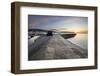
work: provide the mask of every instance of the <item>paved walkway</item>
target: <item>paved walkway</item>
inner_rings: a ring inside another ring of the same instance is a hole
[[[87,50],[85,50],[78,46],[74,44],[69,41],[64,39],[62,36],[58,35],[55,35],[51,36],[42,36],[38,38],[32,43],[32,38],[31,41],[29,39],[29,50],[28,48],[29,54],[29,60],[47,60],[50,59],[48,60],[53,59],[71,59],[82,58],[86,58],[87,56]]]

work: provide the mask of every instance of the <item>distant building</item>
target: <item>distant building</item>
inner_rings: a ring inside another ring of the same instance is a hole
[[[47,34],[47,36],[53,36],[53,32],[52,31],[48,31]]]

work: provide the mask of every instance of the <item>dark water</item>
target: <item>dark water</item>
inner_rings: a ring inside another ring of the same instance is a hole
[[[89,48],[88,47],[88,34],[78,34],[74,37],[69,39],[68,40],[77,45],[85,49]]]

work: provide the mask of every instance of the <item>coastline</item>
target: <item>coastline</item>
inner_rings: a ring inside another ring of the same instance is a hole
[[[29,43],[27,44],[29,44],[28,48],[29,46],[28,53],[29,51],[28,55],[28,57],[29,55],[28,60],[44,60],[59,59],[72,59],[83,58],[87,58],[87,54],[86,50],[74,44],[68,40],[65,40],[62,36],[58,35],[55,35],[51,36],[41,36],[34,41],[33,44],[31,41],[31,47],[30,44],[30,40],[29,38]]]

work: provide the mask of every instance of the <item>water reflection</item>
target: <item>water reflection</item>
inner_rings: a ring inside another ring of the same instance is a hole
[[[88,34],[78,34],[73,38],[68,39],[68,40],[77,45],[85,49],[89,48],[88,47]]]

